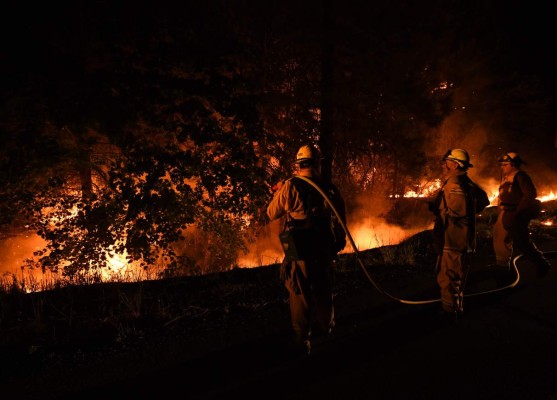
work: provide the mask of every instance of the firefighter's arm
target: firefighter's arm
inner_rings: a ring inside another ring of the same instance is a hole
[[[445,193],[446,208],[445,213],[451,218],[459,218],[467,216],[466,209],[466,198],[464,190],[458,185],[456,185],[446,188]]]
[[[286,181],[276,185],[277,189],[272,200],[267,208],[267,215],[271,221],[280,218],[292,210],[293,192],[293,185],[290,180]]]

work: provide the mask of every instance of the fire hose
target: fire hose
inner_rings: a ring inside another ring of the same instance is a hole
[[[358,262],[362,270],[370,282],[380,293],[393,300],[405,304],[417,305],[434,303],[442,301],[438,298],[425,300],[410,300],[399,298],[387,292],[376,282],[368,271],[363,263],[358,249],[346,225],[332,202],[319,186],[314,182],[306,177],[302,176],[297,176],[297,178],[304,180],[318,191],[330,207],[339,221],[357,257]],[[476,293],[464,294],[463,297],[469,297],[497,292],[515,287],[520,282],[520,275],[516,264],[517,260],[523,255],[518,255],[512,259],[511,264],[516,274],[516,279],[511,283],[502,287]]]

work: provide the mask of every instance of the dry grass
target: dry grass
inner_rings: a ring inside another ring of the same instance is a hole
[[[251,269],[235,269],[227,272],[179,278],[133,282],[110,282],[81,285],[72,285],[62,281],[53,281],[45,290],[30,292],[34,282],[20,282],[13,276],[0,279],[0,359],[8,361],[0,366],[0,374],[11,373],[25,374],[29,367],[45,369],[55,364],[80,362],[85,359],[145,346],[152,346],[157,342],[171,341],[178,336],[203,336],[203,332],[219,331],[233,323],[238,326],[247,326],[253,322],[274,319],[288,322],[287,294],[279,279],[278,263]],[[361,260],[377,281],[394,294],[424,291],[433,284],[433,265],[434,259],[430,231],[425,231],[393,246],[385,246],[360,253]],[[360,267],[356,254],[344,254],[339,257],[335,282],[335,297],[348,296],[358,288],[370,286]],[[535,222],[533,232],[542,240],[556,240],[557,228]],[[490,237],[483,236],[479,250],[485,253],[490,251]],[[479,234],[487,235],[488,231],[485,217],[479,221]]]

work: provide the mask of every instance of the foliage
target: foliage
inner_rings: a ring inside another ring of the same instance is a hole
[[[58,60],[74,56],[79,39],[86,45],[78,51],[84,58],[73,64],[58,61],[47,69],[48,77],[31,90],[29,77],[21,77],[21,87],[30,92],[15,92],[8,128],[14,138],[12,150],[27,133],[24,116],[35,123],[29,130],[36,141],[24,141],[19,154],[6,152],[3,160],[10,174],[3,176],[3,191],[22,204],[26,222],[49,243],[27,266],[55,271],[61,267],[68,276],[107,268],[116,254],[125,255],[130,263],[139,262],[145,269],[160,262],[175,270],[184,258],[175,252],[173,244],[182,239],[183,231],[193,225],[218,242],[220,252],[235,255],[242,246],[242,229],[255,217],[267,198],[265,159],[256,154],[258,143],[264,143],[256,108],[256,92],[250,88],[252,75],[238,66],[242,57],[233,36],[218,36],[213,43],[199,40],[211,29],[192,15],[178,17],[169,31],[164,32],[165,12],[149,28],[152,36],[136,36],[112,25],[121,21],[101,20],[110,38],[89,36],[62,39],[72,44],[64,49],[55,48],[56,35],[45,39],[45,50],[59,50]],[[72,23],[98,27],[102,5]],[[40,112],[34,115],[22,108],[34,102]],[[222,268],[233,264],[234,259],[217,259]],[[64,67],[64,77],[53,73],[56,67]],[[14,223],[16,216],[7,213],[6,224]],[[186,60],[175,57],[185,53],[196,56]],[[89,64],[94,52],[98,53],[95,65]],[[30,159],[30,167],[20,168]],[[229,230],[225,241],[222,233]]]
[[[490,30],[489,9],[471,26],[473,6],[462,4],[450,13],[444,7],[427,9],[422,4],[381,2],[345,8],[334,2],[296,2],[208,2],[187,2],[178,9],[162,4],[151,9],[98,2],[41,6],[33,14],[14,6],[14,28],[21,16],[30,22],[21,37],[21,47],[9,47],[9,53],[23,65],[9,65],[3,90],[0,129],[5,143],[0,153],[0,222],[3,232],[14,226],[30,226],[49,243],[27,266],[55,271],[59,269],[76,281],[84,271],[100,275],[119,255],[147,269],[162,265],[166,275],[203,273],[232,268],[249,229],[253,228],[270,196],[269,186],[292,173],[291,156],[303,142],[318,143],[333,167],[333,179],[348,198],[348,210],[360,193],[399,196],[422,180],[431,181],[437,173],[435,166],[437,147],[454,145],[460,134],[476,128],[476,118],[487,113],[497,116],[488,123],[499,131],[515,122],[526,124],[517,111],[509,117],[505,107],[527,101],[527,114],[543,120],[547,107],[536,80],[519,79],[513,70],[491,71],[507,53],[492,51],[500,37],[489,35],[490,41],[478,41],[474,32]],[[462,118],[451,138],[440,138],[447,118]]]

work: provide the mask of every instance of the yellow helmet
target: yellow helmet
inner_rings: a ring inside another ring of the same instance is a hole
[[[470,157],[467,151],[463,149],[449,149],[443,157],[443,160],[448,160],[456,162],[460,167],[465,168],[469,168],[474,166],[470,162]]]

